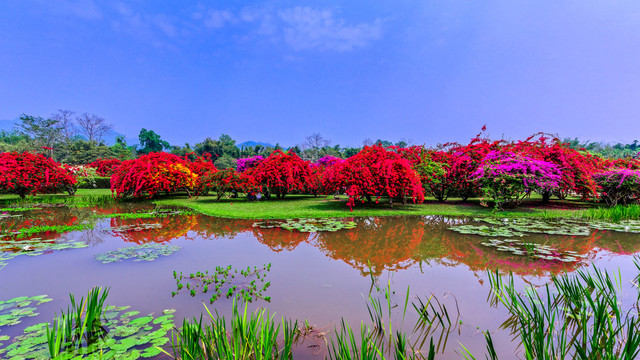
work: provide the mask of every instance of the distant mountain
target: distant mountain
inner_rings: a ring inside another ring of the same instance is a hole
[[[254,147],[257,145],[261,145],[265,147],[274,147],[276,146],[268,143],[251,141],[245,141],[245,142],[235,145],[240,148],[245,147]]]

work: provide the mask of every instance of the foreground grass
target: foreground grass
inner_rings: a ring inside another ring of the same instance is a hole
[[[582,217],[586,208],[594,206],[589,204],[576,201],[557,201],[543,207],[538,199],[534,199],[529,203],[520,208],[496,213],[490,208],[480,206],[478,200],[472,200],[465,202],[456,199],[443,203],[439,203],[433,199],[429,199],[423,204],[418,205],[412,204],[403,205],[399,204],[390,205],[382,201],[378,204],[359,204],[351,211],[346,205],[346,197],[337,200],[332,197],[317,197],[301,195],[288,195],[284,200],[248,201],[244,198],[232,199],[223,199],[217,202],[214,197],[194,197],[190,198],[173,196],[156,199],[154,202],[161,205],[184,206],[201,213],[212,216],[231,218],[276,219],[303,218],[350,217],[420,215],[469,216],[522,217],[555,218]]]

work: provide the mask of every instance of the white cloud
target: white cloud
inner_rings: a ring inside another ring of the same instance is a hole
[[[382,23],[379,19],[371,23],[362,23],[354,25],[347,25],[344,19],[336,18],[330,10],[318,10],[308,7],[296,7],[279,12],[279,17],[283,23],[283,31],[284,41],[295,50],[322,50],[347,51],[366,46],[372,41],[380,38],[382,31]]]
[[[221,28],[230,23],[236,22],[236,18],[232,13],[228,11],[214,10],[210,10],[206,15],[204,19],[204,25],[209,28]]]

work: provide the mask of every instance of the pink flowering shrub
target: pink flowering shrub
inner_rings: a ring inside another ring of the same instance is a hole
[[[608,206],[612,207],[618,204],[628,204],[640,200],[640,170],[622,169],[614,169],[596,174],[593,177],[601,192],[601,198]]]
[[[483,201],[493,201],[496,209],[502,210],[504,205],[517,206],[534,191],[550,191],[557,188],[562,177],[562,173],[557,165],[545,161],[532,159],[524,156],[509,152],[491,151],[482,161],[479,167],[471,176],[481,187],[483,195]]]
[[[326,156],[319,158],[316,163],[318,165],[326,168],[335,164],[338,162],[342,161],[342,159],[330,155],[326,155]]]
[[[241,158],[236,160],[237,167],[237,171],[238,173],[242,173],[249,169],[256,167],[258,164],[264,160],[264,157],[257,155],[257,156],[245,158]]]

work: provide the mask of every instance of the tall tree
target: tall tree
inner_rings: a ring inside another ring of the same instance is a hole
[[[147,154],[153,152],[159,152],[165,149],[171,148],[171,146],[168,142],[161,139],[160,135],[156,134],[153,130],[147,130],[143,128],[139,134],[139,140],[141,148],[137,152],[140,154]]]
[[[47,119],[37,116],[32,116],[24,114],[20,117],[20,122],[16,126],[17,133],[28,138],[29,138],[33,149],[40,151],[41,147],[51,148],[62,140],[62,127],[57,119]]]
[[[77,130],[74,118],[75,112],[69,110],[65,110],[59,109],[58,112],[51,115],[51,119],[59,121],[57,122],[62,128],[61,133],[63,138],[68,141],[74,139],[77,134]]]
[[[86,136],[89,141],[97,141],[102,140],[102,138],[108,131],[112,129],[112,125],[107,123],[105,119],[101,117],[94,114],[84,113],[82,115],[76,118],[76,123],[77,123],[81,133]]]

